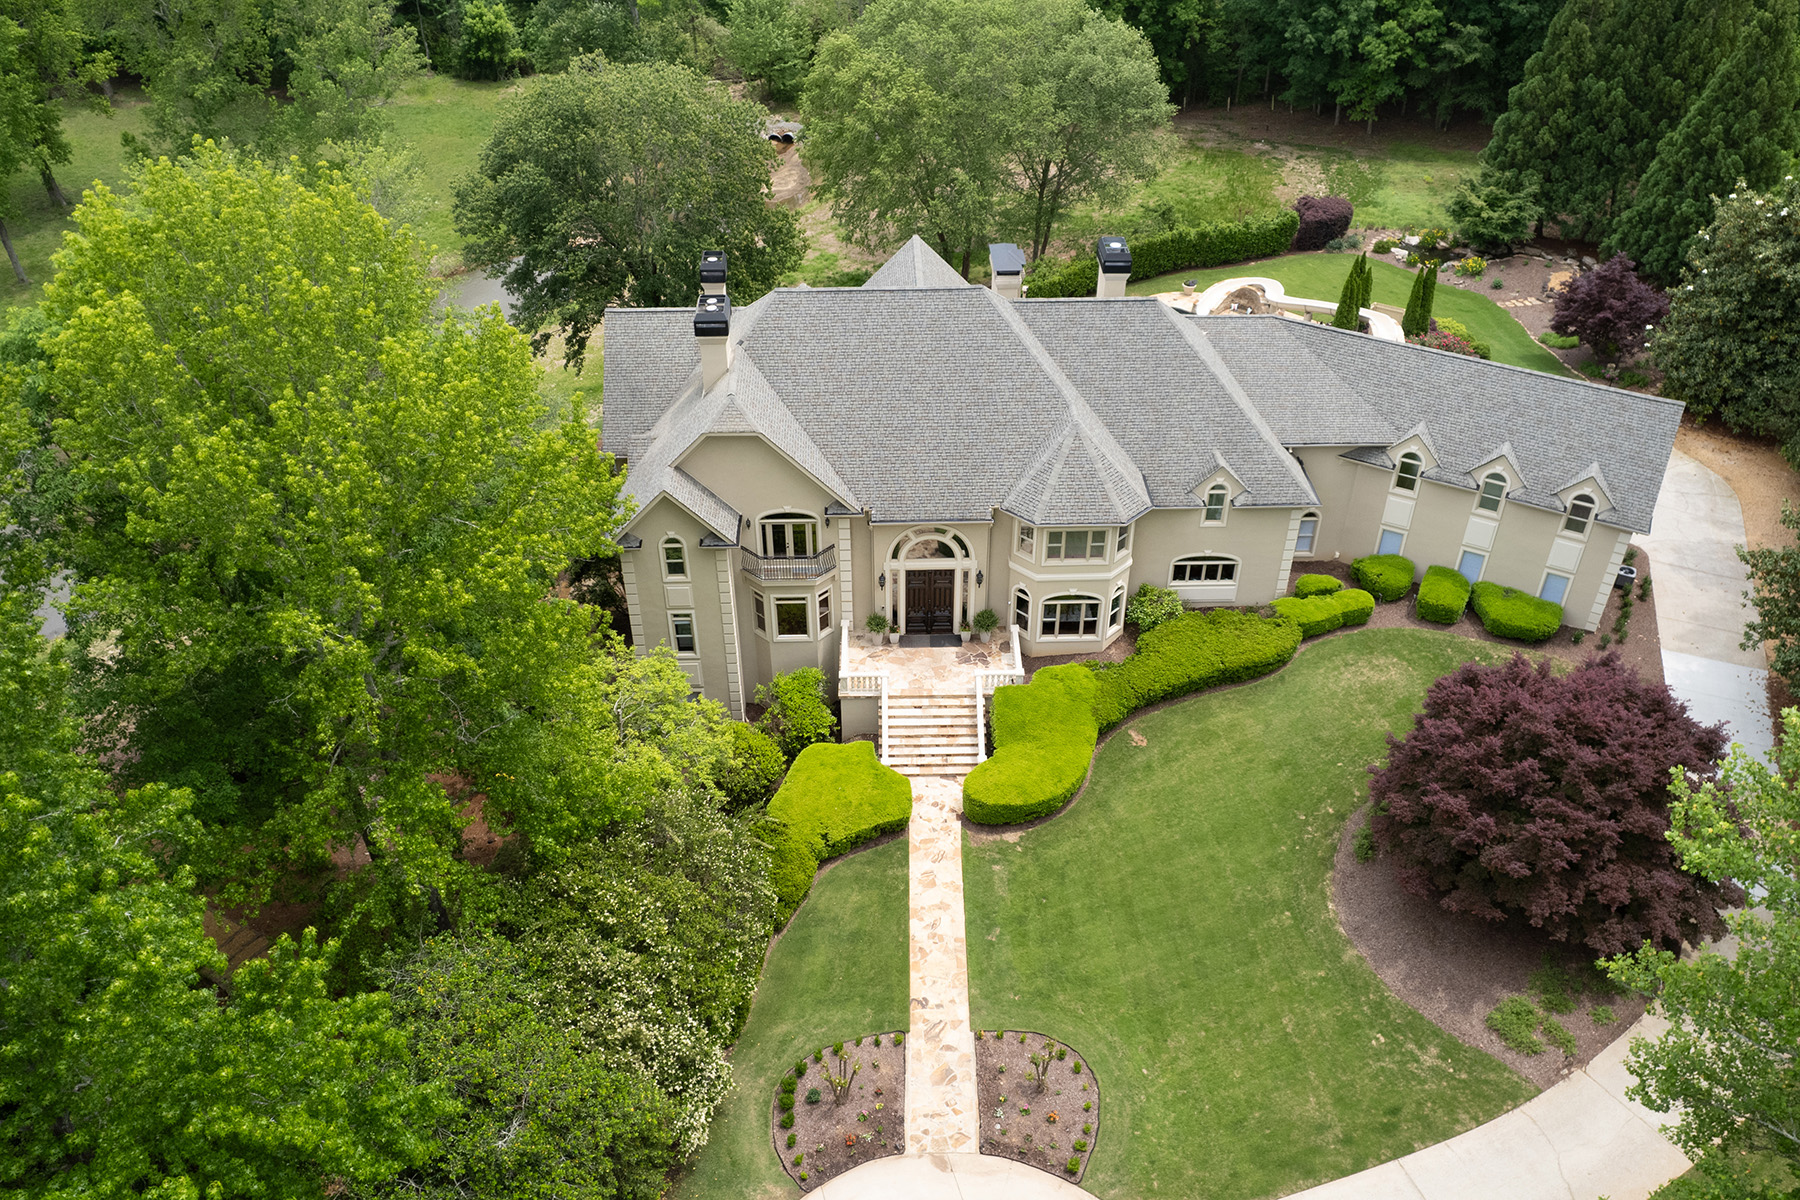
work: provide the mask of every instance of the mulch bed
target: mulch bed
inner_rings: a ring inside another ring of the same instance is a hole
[[[1444,910],[1435,900],[1411,896],[1397,883],[1392,858],[1380,855],[1364,864],[1353,853],[1354,834],[1367,820],[1367,805],[1348,821],[1337,852],[1332,881],[1333,906],[1341,928],[1385,985],[1399,998],[1456,1039],[1496,1057],[1542,1089],[1584,1065],[1631,1026],[1645,1010],[1645,997],[1630,993],[1615,996],[1579,995],[1574,1012],[1557,1018],[1576,1040],[1577,1052],[1570,1057],[1548,1044],[1542,1053],[1529,1056],[1508,1048],[1485,1023],[1486,1016],[1507,996],[1528,993],[1531,973],[1549,960],[1578,976],[1592,955],[1556,942],[1520,921],[1494,923]],[[1610,1005],[1616,1020],[1597,1025],[1590,1014],[1595,1005]]]
[[[819,1048],[819,1061],[808,1055],[804,1073],[797,1081],[792,1128],[782,1128],[781,1091],[771,1099],[772,1145],[785,1171],[804,1192],[863,1163],[905,1152],[905,1050],[896,1033],[886,1032],[843,1043],[843,1055],[848,1064],[861,1064],[841,1105],[835,1103],[826,1075],[827,1066],[835,1067],[837,1057],[830,1046]],[[820,1096],[815,1104],[806,1102],[810,1090],[816,1088]]]
[[[1084,1174],[1097,1140],[1101,1110],[1099,1085],[1086,1061],[1069,1047],[1039,1032],[978,1030],[975,1045],[981,1138],[980,1153],[1012,1159],[1078,1183]],[[1053,1057],[1042,1091],[1035,1084],[1030,1055],[1044,1053],[1047,1042]],[[1076,1171],[1066,1169],[1071,1158],[1077,1160]]]

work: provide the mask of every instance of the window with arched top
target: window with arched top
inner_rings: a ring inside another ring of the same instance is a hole
[[[666,579],[687,579],[688,573],[685,545],[679,538],[671,536],[661,543],[663,574]]]
[[[1100,600],[1094,596],[1076,594],[1053,597],[1043,603],[1039,632],[1041,637],[1090,637],[1099,635]]]
[[[761,553],[764,558],[796,558],[809,557],[820,552],[817,519],[810,514],[797,512],[780,512],[763,517],[759,523]]]
[[[1191,556],[1176,560],[1171,569],[1171,584],[1232,583],[1236,581],[1239,564],[1236,560],[1219,556]]]
[[[1307,512],[1302,514],[1296,538],[1295,555],[1309,555],[1314,553],[1319,517],[1318,512]]]
[[[1493,472],[1486,475],[1482,481],[1477,502],[1477,510],[1498,513],[1507,490],[1508,480],[1503,473]]]
[[[1414,451],[1408,451],[1400,455],[1393,483],[1395,489],[1416,492],[1423,467],[1422,457]]]
[[[1226,485],[1221,482],[1211,486],[1205,496],[1203,520],[1208,523],[1224,522],[1229,493]]]
[[[1583,536],[1588,532],[1589,525],[1596,507],[1594,497],[1582,492],[1571,499],[1563,528],[1567,532]]]

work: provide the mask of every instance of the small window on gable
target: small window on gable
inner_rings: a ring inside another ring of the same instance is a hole
[[[1568,532],[1585,536],[1595,509],[1595,501],[1591,495],[1582,492],[1571,499],[1563,528]]]
[[[1206,494],[1203,520],[1208,523],[1217,523],[1224,521],[1229,489],[1221,482],[1211,486]]]
[[[1482,482],[1476,508],[1481,511],[1498,513],[1507,490],[1507,479],[1502,473],[1495,472],[1487,474]]]
[[[664,540],[662,544],[662,555],[664,575],[666,579],[686,579],[687,569],[684,545],[679,538],[671,537]]]
[[[1295,547],[1295,555],[1309,555],[1313,553],[1319,519],[1317,513],[1309,512],[1302,516],[1299,526]]]
[[[1416,492],[1423,465],[1421,456],[1415,452],[1407,451],[1400,456],[1393,485],[1396,489]]]

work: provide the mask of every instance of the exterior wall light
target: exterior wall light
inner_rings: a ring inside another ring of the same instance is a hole
[[[885,588],[887,583],[885,573],[885,571],[878,576],[877,584],[878,588]]]
[[[978,587],[984,585],[984,576],[982,571],[978,569],[976,573],[975,582]]]

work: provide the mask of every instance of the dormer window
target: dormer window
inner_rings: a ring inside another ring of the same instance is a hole
[[[1408,451],[1400,455],[1393,484],[1394,489],[1416,493],[1423,466],[1422,457],[1415,452]]]
[[[680,539],[670,536],[661,543],[664,578],[674,580],[687,578],[687,569],[684,545]]]
[[[1508,482],[1506,476],[1498,472],[1492,472],[1485,476],[1481,485],[1476,507],[1478,511],[1498,513],[1506,492]]]
[[[1564,531],[1581,536],[1586,536],[1595,508],[1594,498],[1585,492],[1572,498],[1563,527]]]
[[[1221,482],[1211,486],[1205,496],[1203,520],[1208,523],[1224,522],[1229,489]]]

